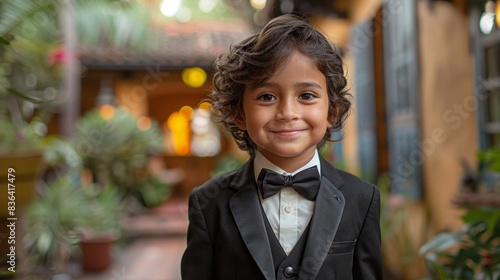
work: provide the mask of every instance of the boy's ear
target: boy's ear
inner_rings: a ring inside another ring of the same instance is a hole
[[[234,122],[238,128],[240,128],[242,130],[246,130],[246,123],[243,116],[239,115],[235,116]]]
[[[336,107],[333,112],[333,114],[329,113],[328,120],[328,128],[330,128],[334,126],[337,120],[337,118],[339,111],[338,107]]]
[[[336,121],[336,117],[334,116],[330,116],[328,119],[328,128],[332,128],[334,125]]]

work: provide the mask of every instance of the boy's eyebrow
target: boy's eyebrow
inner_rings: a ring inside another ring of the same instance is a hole
[[[312,82],[300,82],[295,84],[296,87],[313,87],[317,88],[322,89],[322,88],[318,83]]]
[[[315,87],[314,88],[322,89],[322,88],[318,83],[312,82],[299,82],[294,85],[297,88]],[[250,87],[253,89],[263,88],[266,87],[273,87],[277,85],[277,83],[271,82],[264,82],[262,83],[253,85],[253,86]]]

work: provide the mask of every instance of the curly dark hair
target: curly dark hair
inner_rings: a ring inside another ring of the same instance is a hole
[[[240,149],[247,151],[253,156],[257,147],[249,136],[247,131],[239,129],[234,120],[244,117],[242,96],[246,86],[254,86],[265,82],[293,53],[297,51],[314,61],[318,69],[326,76],[329,100],[328,121],[334,125],[326,131],[322,140],[316,145],[320,149],[328,140],[333,142],[341,140],[342,136],[336,139],[332,139],[332,132],[339,131],[343,126],[347,117],[352,102],[348,99],[351,95],[347,92],[342,59],[332,43],[322,34],[311,26],[308,20],[292,14],[287,14],[272,19],[262,30],[231,46],[228,51],[220,55],[214,63],[213,89],[209,96],[213,121],[223,125],[233,136]]]

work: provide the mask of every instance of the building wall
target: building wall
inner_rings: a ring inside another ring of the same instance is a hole
[[[451,203],[452,198],[456,195],[459,190],[461,176],[464,171],[460,163],[463,159],[474,167],[476,162],[475,153],[478,148],[476,125],[476,113],[474,96],[472,56],[470,48],[468,18],[450,3],[442,1],[436,1],[432,5],[425,1],[418,1],[418,15],[421,93],[421,144],[425,159],[423,166],[425,199],[432,214],[432,223],[438,231],[445,228],[456,228],[459,224],[459,212]]]

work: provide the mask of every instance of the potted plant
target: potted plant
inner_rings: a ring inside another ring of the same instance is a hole
[[[71,255],[73,255],[79,240],[77,231],[81,226],[83,222],[82,209],[88,206],[82,190],[72,175],[69,173],[59,177],[52,182],[41,187],[39,195],[26,209],[24,222],[25,224],[25,234],[23,238],[24,244],[27,254],[27,268],[31,273],[40,274],[46,277],[52,274],[67,273],[68,269],[67,265]]]
[[[121,234],[121,216],[123,208],[121,204],[121,197],[115,186],[109,184],[104,187],[94,185],[86,186],[83,188],[87,202],[85,207],[82,208],[81,214],[83,218],[83,222],[78,229],[80,236],[80,241],[82,268],[86,271],[101,271],[107,268],[112,262],[112,249],[114,242],[118,240]]]
[[[138,119],[131,115],[126,109],[118,107],[112,107],[112,117],[102,116],[98,109],[94,109],[86,113],[78,122],[76,126],[76,136],[74,140],[75,148],[82,158],[84,167],[89,170],[92,175],[92,181],[104,185],[111,183],[117,187],[124,195],[127,200],[139,201],[144,206],[152,206],[157,205],[170,194],[170,186],[151,173],[148,167],[152,155],[161,155],[164,146],[157,122],[152,121],[150,127],[143,127],[138,123]]]
[[[27,209],[25,219],[26,233],[24,237],[24,242],[28,255],[28,267],[35,273],[41,269],[41,274],[49,274],[68,273],[67,264],[71,257],[79,255],[77,248],[80,244],[82,268],[87,271],[98,271],[107,268],[112,260],[111,251],[113,244],[121,235],[121,228],[120,224],[122,211],[121,198],[114,186],[110,185],[103,187],[94,184],[83,186],[79,183],[79,179],[72,171],[59,177],[40,191],[40,195]]]

